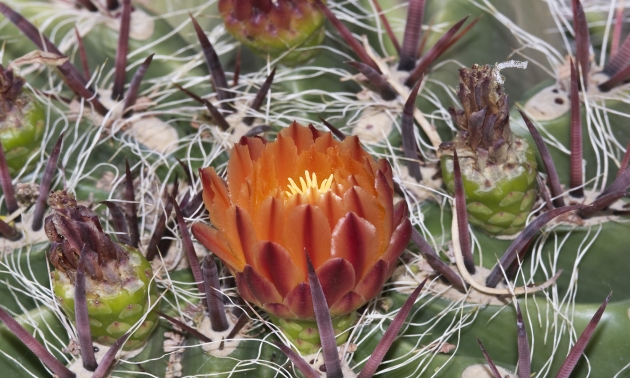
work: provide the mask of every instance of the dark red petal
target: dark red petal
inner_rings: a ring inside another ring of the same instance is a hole
[[[355,291],[368,301],[377,296],[381,290],[382,286],[389,277],[390,269],[390,264],[383,260],[378,260],[370,270],[366,274],[356,287]]]
[[[355,310],[367,302],[362,296],[354,291],[351,291],[330,307],[330,312],[333,317],[340,315],[347,314]]]
[[[239,272],[234,274],[236,281],[238,293],[239,293],[243,300],[252,303],[262,306],[253,295],[250,291],[243,274]]]
[[[354,268],[350,262],[342,258],[335,258],[327,261],[321,266],[316,271],[322,287],[326,300],[329,305],[335,303],[354,288],[356,283]]]
[[[256,269],[264,276],[271,281],[272,281],[281,296],[283,297],[298,284],[305,281],[306,277],[304,277],[303,271],[297,268],[293,262],[288,252],[279,244],[267,241],[261,241],[254,246],[253,251]]]
[[[373,225],[368,222],[351,211],[345,217],[340,220],[332,234],[332,248],[331,255],[334,257],[340,257],[349,261],[352,265],[354,269],[356,279],[361,279],[368,268],[373,263],[379,258],[378,254],[378,239],[376,229]]]
[[[260,304],[273,303],[282,303],[282,298],[273,284],[258,272],[250,265],[246,265],[243,271],[243,278],[250,292],[253,296]]]
[[[284,300],[284,304],[287,305],[291,312],[301,319],[305,319],[314,317],[314,310],[311,292],[309,284],[302,282],[287,294]]]
[[[389,276],[392,272],[396,265],[396,261],[404,251],[410,240],[412,232],[412,226],[410,221],[408,218],[404,218],[402,222],[398,226],[392,235],[389,246],[381,258],[389,264],[390,270]]]
[[[281,303],[267,303],[262,306],[264,310],[273,315],[279,318],[284,319],[288,319],[295,318],[295,316],[287,306]]]

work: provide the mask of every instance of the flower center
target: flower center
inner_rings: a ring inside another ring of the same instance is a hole
[[[318,186],[317,178],[315,172],[311,175],[307,169],[305,172],[305,178],[300,176],[299,180],[301,185],[301,189],[292,178],[289,178],[290,185],[288,184],[289,191],[285,191],[285,194],[289,197],[296,194],[306,194],[309,189],[313,189],[318,192],[317,194],[323,193],[329,190],[332,184],[333,178],[333,173],[326,179],[324,179],[319,187]]]

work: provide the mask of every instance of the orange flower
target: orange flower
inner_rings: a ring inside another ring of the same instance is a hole
[[[204,201],[214,228],[200,223],[194,224],[192,230],[196,238],[222,260],[235,276],[239,292],[244,299],[255,304],[281,319],[313,319],[314,315],[304,250],[308,252],[321,282],[332,316],[348,314],[376,296],[393,271],[397,260],[410,239],[411,225],[406,215],[406,205],[403,201],[393,205],[392,169],[386,160],[376,161],[361,148],[357,137],[347,137],[342,143],[334,140],[331,134],[295,123],[280,132],[275,143],[259,137],[244,138],[232,149],[227,169],[227,184],[218,176],[213,167],[201,169]]]

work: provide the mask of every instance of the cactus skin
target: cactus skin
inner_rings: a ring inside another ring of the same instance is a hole
[[[324,26],[325,18],[314,0],[307,0],[268,2],[268,6],[259,7],[248,1],[228,0],[219,0],[219,9],[227,30],[238,40],[258,54],[265,56],[269,54],[273,60],[293,48],[307,48],[317,46],[324,40],[325,32]],[[290,52],[282,58],[282,63],[293,66],[306,62],[315,56],[317,49],[309,49],[305,51],[294,51]]]
[[[320,337],[317,326],[316,321],[312,320],[280,319],[276,317],[272,316],[272,322],[277,325],[302,354],[306,355],[316,353],[321,347]],[[341,345],[347,341],[349,334],[347,331],[355,322],[357,315],[355,311],[332,319],[335,332],[337,345]]]
[[[450,192],[454,193],[453,150],[457,150],[462,168],[462,178],[467,199],[468,218],[470,223],[494,235],[510,235],[522,230],[536,198],[535,181],[537,172],[535,156],[532,149],[525,139],[516,136],[510,131],[507,96],[494,76],[494,68],[474,65],[472,69],[460,69],[460,87],[458,96],[464,107],[463,110],[450,110],[455,122],[462,130],[456,136],[453,142],[443,143],[440,148],[444,154],[441,159],[444,182]]]
[[[150,264],[139,251],[131,247],[125,246],[130,256],[129,261],[132,267],[134,275],[141,281],[142,285],[125,286],[112,293],[98,292],[97,283],[93,282],[88,287],[87,297],[92,336],[94,340],[105,345],[111,345],[120,337],[147,314],[137,331],[132,334],[125,345],[125,349],[130,350],[135,349],[143,345],[157,324],[159,304],[149,311],[150,306],[154,305],[158,299],[155,281],[151,282],[152,272]],[[55,271],[52,274],[53,290],[63,309],[70,318],[74,320],[74,286],[65,272]]]

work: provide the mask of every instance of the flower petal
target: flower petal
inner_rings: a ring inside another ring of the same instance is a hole
[[[394,205],[394,224],[397,225],[401,223],[403,219],[407,217],[408,215],[408,208],[406,202],[403,200],[400,201]]]
[[[250,215],[238,206],[232,206],[227,210],[225,228],[223,232],[234,254],[243,256],[246,263],[250,265],[255,265],[252,250],[253,245],[257,242],[257,239],[253,228],[253,224]]]
[[[234,276],[235,278],[238,292],[242,299],[248,302],[253,303],[259,306],[263,306],[254,296],[250,291],[242,272],[237,272]]]
[[[378,201],[384,211],[383,229],[384,241],[385,239],[388,243],[395,227],[394,220],[393,192],[388,184],[384,173],[379,170],[376,175],[375,182],[375,189],[376,187]]]
[[[376,230],[378,238],[376,247],[378,251],[384,251],[386,248],[389,241],[389,237],[385,238],[385,231],[383,226],[385,218],[385,211],[380,205],[376,197],[370,194],[360,187],[354,186],[344,194],[343,201],[345,213],[353,212],[360,217],[364,219],[374,226]]]
[[[394,189],[393,176],[393,172],[390,163],[385,159],[379,159],[377,162],[377,166],[380,171],[384,174],[387,181],[391,190],[393,191]]]
[[[259,305],[263,305],[267,303],[282,303],[282,298],[272,283],[259,273],[250,265],[245,265],[242,275],[243,275],[243,279],[249,291],[259,304]]]
[[[202,183],[204,189],[202,194],[205,205],[210,214],[210,218],[212,222],[217,228],[221,230],[225,221],[225,213],[231,205],[230,199],[226,184],[224,182],[217,174],[213,166],[208,168],[200,169],[200,175]]]
[[[192,225],[192,232],[196,239],[209,250],[216,255],[226,264],[235,271],[242,271],[244,267],[245,263],[243,256],[234,256],[230,248],[227,241],[219,231],[207,225],[200,223],[196,223]]]
[[[354,291],[351,291],[334,304],[330,309],[331,316],[336,316],[340,315],[347,314],[355,310],[367,302],[362,296]]]
[[[342,258],[334,258],[327,261],[318,268],[316,272],[321,284],[327,302],[329,306],[335,303],[355,287],[355,274],[353,266],[346,260]]]
[[[355,291],[363,297],[367,301],[371,300],[379,294],[384,283],[389,277],[388,275],[390,268],[389,264],[383,260],[378,260],[370,270],[366,274],[356,287]]]
[[[353,160],[357,161],[362,163],[364,157],[369,156],[362,148],[360,144],[359,138],[355,136],[348,136],[341,142],[342,150],[347,151],[350,155]]]
[[[303,319],[313,318],[314,314],[313,302],[311,294],[310,285],[303,281],[287,294],[283,303],[288,306],[292,313],[294,313],[298,318]]]
[[[254,226],[255,232],[258,240],[267,240],[278,243],[282,243],[284,230],[283,231],[285,217],[284,212],[284,201],[274,197],[269,197],[262,202],[256,211],[254,218],[255,219]]]
[[[252,161],[255,161],[259,159],[262,153],[264,147],[267,142],[267,140],[259,136],[247,137],[243,136],[239,141],[239,145],[247,146],[249,151],[249,155]]]
[[[327,191],[326,193],[320,196],[317,203],[317,207],[321,209],[327,218],[329,223],[330,229],[332,230],[338,222],[345,214],[341,198],[331,191]]]
[[[281,303],[266,303],[261,307],[269,313],[279,318],[284,319],[291,319],[296,317],[287,306]]]
[[[344,258],[350,262],[354,268],[356,280],[360,280],[372,264],[379,258],[378,254],[378,242],[376,228],[364,219],[351,212],[339,221],[332,234],[332,256]]]
[[[322,133],[315,141],[315,150],[322,153],[329,153],[328,148],[333,148],[338,145],[339,142],[337,142],[333,139],[332,134],[333,133]]]
[[[249,211],[250,209],[250,195],[248,183],[248,179],[250,180],[253,173],[253,164],[249,152],[249,148],[245,145],[235,144],[233,148],[230,152],[230,158],[228,162],[227,173],[228,171],[227,179],[230,196],[232,203],[237,205]]]
[[[300,125],[294,121],[289,127],[282,130],[279,134],[286,138],[292,139],[297,149],[298,154],[308,149],[312,146],[314,142],[313,133],[308,127],[304,127]]]
[[[301,269],[305,277],[307,271],[304,253],[305,249],[308,253],[316,269],[331,257],[331,231],[327,219],[322,210],[314,206],[306,204],[297,206],[293,208],[284,226],[285,238],[285,244],[296,266]]]
[[[298,150],[294,140],[282,134],[288,129],[285,129],[278,134],[276,143],[268,145],[263,153],[263,156],[268,150],[270,155],[274,160],[276,171],[276,177],[278,182],[281,187],[285,188],[289,183],[288,179],[294,177],[298,173],[295,166],[298,156]],[[298,174],[303,174],[303,171]]]
[[[390,268],[391,274],[396,265],[396,261],[404,251],[408,244],[411,237],[412,229],[412,225],[408,218],[403,218],[402,222],[398,225],[391,238],[389,246],[381,258],[389,264]]]
[[[296,267],[287,251],[279,244],[268,241],[262,241],[255,244],[253,248],[253,253],[256,264],[256,270],[272,282],[275,286],[281,296],[283,297],[301,282],[305,282],[305,277],[301,270]]]

